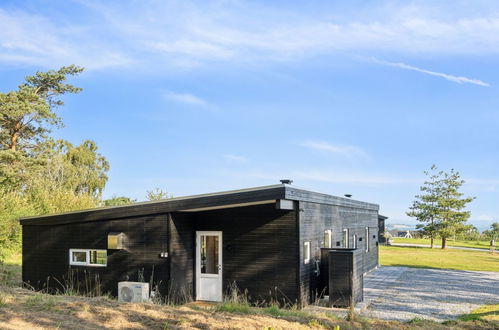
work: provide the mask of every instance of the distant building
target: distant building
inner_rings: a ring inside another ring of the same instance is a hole
[[[394,230],[389,230],[389,232],[392,237],[405,238],[413,238],[414,236],[417,232],[415,231],[408,230],[404,230],[392,229]]]

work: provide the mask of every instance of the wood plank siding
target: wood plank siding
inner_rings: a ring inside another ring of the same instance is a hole
[[[372,207],[364,208],[366,205],[360,204],[356,207],[352,207],[353,203],[346,206],[324,204],[304,201],[300,201],[299,205],[300,269],[300,301],[302,305],[310,304],[317,298],[325,293],[325,288],[320,285],[320,279],[316,272],[316,265],[314,260],[321,260],[321,248],[324,247],[324,230],[332,230],[332,243],[333,247],[343,247],[343,229],[349,229],[349,246],[353,247],[353,237],[357,234],[357,248],[363,249],[363,271],[366,272],[374,268],[378,265],[377,226],[377,219],[378,213],[377,209]],[[311,255],[312,259],[309,263],[305,264],[304,259],[303,243],[310,240]],[[365,252],[366,247],[365,230],[368,226],[370,238],[368,241],[369,247],[369,251]]]
[[[152,280],[155,284],[159,284],[161,292],[165,293],[169,275],[169,269],[167,259],[158,258],[161,252],[167,251],[167,214],[158,214],[153,216],[137,217],[111,221],[88,222],[59,225],[43,226],[23,225],[23,281],[38,290],[47,289],[51,291],[64,291],[64,286],[72,281],[81,292],[86,291],[85,280],[90,278],[94,280],[97,274],[102,287],[102,291],[117,295],[117,281],[138,281],[140,272],[146,281]],[[107,267],[77,266],[69,266],[69,249],[107,249],[107,236],[109,232],[124,232],[127,237],[126,250],[108,250]]]
[[[284,185],[277,185],[241,190],[176,198],[155,202],[143,203],[22,219],[23,231],[23,280],[37,289],[63,290],[62,285],[67,279],[69,267],[69,249],[107,249],[107,235],[111,232],[124,232],[127,237],[127,250],[108,250],[108,263],[106,267],[71,266],[72,271],[85,272],[94,277],[98,274],[103,290],[116,295],[118,281],[137,281],[139,272],[143,272],[143,279],[149,281],[153,275],[153,281],[159,285],[161,294],[168,295],[170,301],[181,302],[195,299],[195,267],[196,231],[222,231],[223,275],[223,289],[225,294],[234,283],[242,292],[246,291],[253,301],[277,301],[282,304],[292,304],[305,305],[311,302],[320,294],[315,259],[320,259],[320,249],[323,245],[325,230],[332,230],[332,248],[337,247],[337,242],[342,242],[343,228],[349,228],[349,246],[353,245],[353,235],[357,235],[357,247],[363,250],[363,272],[373,269],[378,263],[378,205],[313,192]],[[310,241],[311,261],[305,265],[303,247],[304,241]],[[369,250],[365,253],[366,227],[369,227]],[[160,258],[160,253],[168,252],[168,258]]]
[[[243,292],[247,291],[253,302],[275,300],[282,304],[295,304],[298,298],[297,281],[297,258],[298,254],[296,226],[296,211],[290,211],[276,210],[274,203],[256,206],[200,212],[193,215],[196,222],[196,230],[223,231],[223,285],[225,293],[234,284]]]

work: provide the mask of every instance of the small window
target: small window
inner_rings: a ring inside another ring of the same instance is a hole
[[[357,247],[357,236],[355,233],[353,236],[353,248],[356,249]]]
[[[325,230],[324,235],[324,248],[331,248],[332,246],[332,231],[330,230]]]
[[[69,255],[70,265],[87,266],[107,266],[107,250],[100,250],[78,249],[70,249]]]
[[[343,229],[343,246],[344,248],[348,248],[349,246],[349,230],[347,229]]]
[[[336,244],[337,247],[340,247],[341,246],[341,242],[339,241],[337,241]]]
[[[305,241],[307,242],[304,242],[303,250],[304,260],[304,264],[308,264],[309,263],[311,258],[310,241]]]

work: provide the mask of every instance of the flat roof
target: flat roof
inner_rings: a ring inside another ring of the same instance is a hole
[[[50,225],[115,219],[164,213],[187,211],[194,212],[204,210],[270,203],[281,199],[297,201],[302,201],[356,208],[375,210],[380,210],[377,204],[368,203],[347,198],[318,193],[286,184],[274,185],[194,195],[171,198],[157,201],[141,202],[118,206],[104,207],[54,214],[21,218],[20,221],[21,225]]]

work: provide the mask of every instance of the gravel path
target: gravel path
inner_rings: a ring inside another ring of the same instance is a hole
[[[366,316],[378,318],[405,321],[415,318],[421,318],[442,321],[456,318],[460,315],[467,313],[483,304],[499,304],[499,272],[487,272],[429,269],[402,267],[382,267],[364,276],[364,301],[356,306],[357,311]]]

